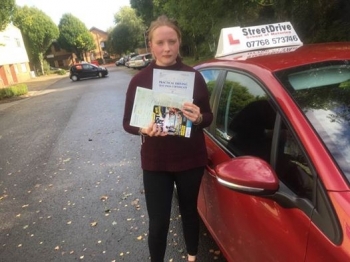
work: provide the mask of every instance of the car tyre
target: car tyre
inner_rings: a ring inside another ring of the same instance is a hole
[[[103,73],[101,72],[98,73],[99,78],[102,78],[103,77]]]
[[[75,81],[79,81],[79,77],[76,75],[72,75],[71,78],[71,80],[75,82]]]

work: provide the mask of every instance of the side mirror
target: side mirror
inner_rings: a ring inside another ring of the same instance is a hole
[[[274,171],[268,163],[261,159],[256,157],[246,156],[230,159],[230,160],[219,165],[215,169],[216,173],[218,182],[222,185],[235,191],[247,194],[256,195],[270,195],[275,193],[279,188],[279,180],[277,176]]]

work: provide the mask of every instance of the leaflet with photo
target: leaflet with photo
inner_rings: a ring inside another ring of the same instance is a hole
[[[152,89],[137,87],[135,96],[130,125],[138,127],[147,127],[151,122],[153,120],[163,124],[162,126],[169,134],[190,137],[192,122],[184,117],[180,109],[185,102],[193,102],[193,96],[195,72],[169,70],[153,69],[153,80]],[[155,112],[159,110],[160,114],[156,116]]]
[[[161,93],[153,91],[153,90],[141,87],[137,87],[135,95],[135,99],[131,116],[130,125],[138,127],[147,127],[153,119],[153,110],[155,105],[161,106],[165,106],[177,108],[181,108],[185,102],[192,102],[192,100],[185,97],[173,94]]]
[[[161,128],[162,132],[168,132],[169,135],[173,135],[186,137],[190,137],[192,125],[192,122],[185,117],[180,109],[172,107],[163,106],[155,105],[153,108],[153,119],[157,125]]]

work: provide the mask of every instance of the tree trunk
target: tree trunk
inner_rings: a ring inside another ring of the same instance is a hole
[[[43,57],[43,53],[41,52],[40,51],[38,59],[39,61],[41,72],[41,73],[43,76],[45,72],[44,72]]]

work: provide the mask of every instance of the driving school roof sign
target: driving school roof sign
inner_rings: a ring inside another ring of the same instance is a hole
[[[290,22],[282,22],[284,23],[279,23],[255,26],[251,27],[234,27],[221,29],[219,41],[215,57],[220,57],[233,54],[255,50],[291,46],[299,46],[303,44],[300,40],[293,27]]]

